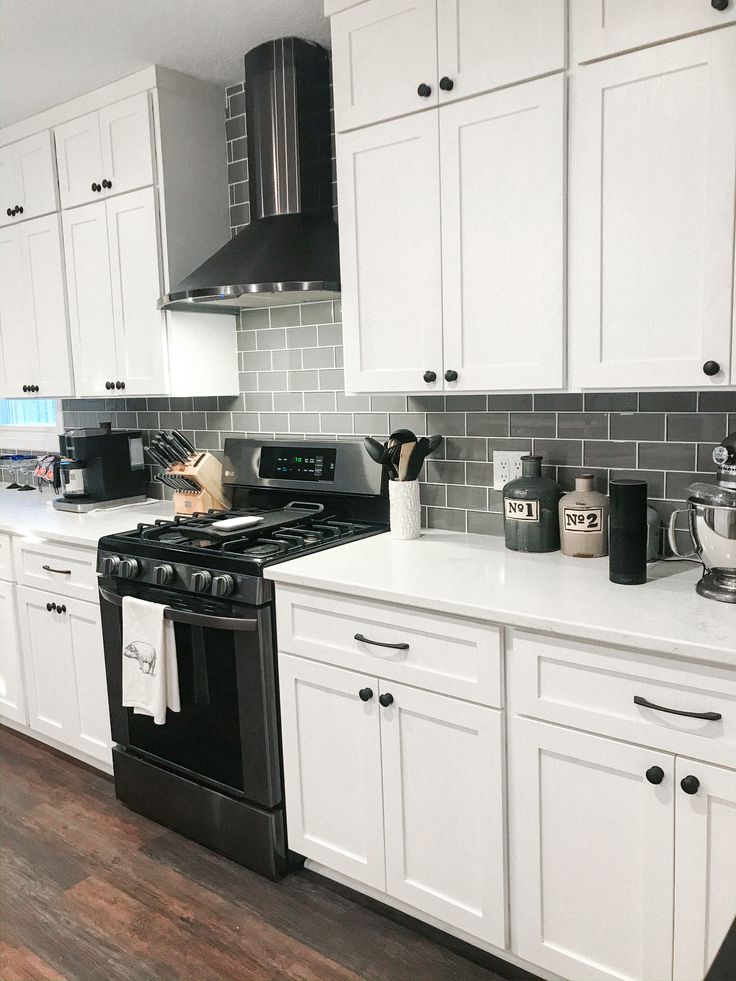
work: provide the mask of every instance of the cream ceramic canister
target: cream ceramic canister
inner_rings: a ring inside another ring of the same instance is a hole
[[[575,489],[561,497],[559,504],[559,510],[561,549],[563,554],[574,557],[600,557],[608,555],[608,532],[609,500],[607,496],[594,490],[594,474],[582,474],[575,477]]]

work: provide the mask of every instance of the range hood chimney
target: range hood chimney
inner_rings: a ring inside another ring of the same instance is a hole
[[[332,213],[332,174],[330,144],[329,70],[327,51],[319,45],[296,38],[285,38],[261,44],[245,55],[246,122],[251,213],[251,223],[159,301],[160,308],[233,312],[233,307],[252,307],[336,298],[340,289],[337,226]]]

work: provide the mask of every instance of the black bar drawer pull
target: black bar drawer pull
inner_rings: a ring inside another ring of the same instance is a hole
[[[409,650],[409,643],[390,643],[380,642],[368,639],[361,633],[354,634],[354,639],[358,641],[369,645],[374,646],[397,650]]]
[[[72,575],[72,570],[59,569],[55,569],[47,565],[43,565],[42,567],[44,571],[60,574],[67,575]]]
[[[658,705],[650,702],[645,698],[641,696],[634,696],[634,704],[665,713],[670,714],[709,721],[720,721],[722,718],[722,714],[714,712],[706,712],[700,713],[674,709]]]

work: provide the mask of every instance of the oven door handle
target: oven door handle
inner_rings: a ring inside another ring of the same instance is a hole
[[[164,618],[173,622],[202,627],[207,627],[224,630],[246,632],[256,630],[258,625],[257,619],[224,617],[205,615],[193,612],[176,609],[166,606],[164,610]],[[123,598],[99,587],[99,592],[102,599],[115,606],[122,607]]]

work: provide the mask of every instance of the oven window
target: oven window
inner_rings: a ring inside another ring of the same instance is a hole
[[[236,666],[236,646],[238,634],[223,630],[175,624],[181,709],[180,714],[168,710],[165,726],[156,726],[151,718],[128,711],[128,721],[130,745],[175,766],[240,792],[244,791],[242,748]]]

